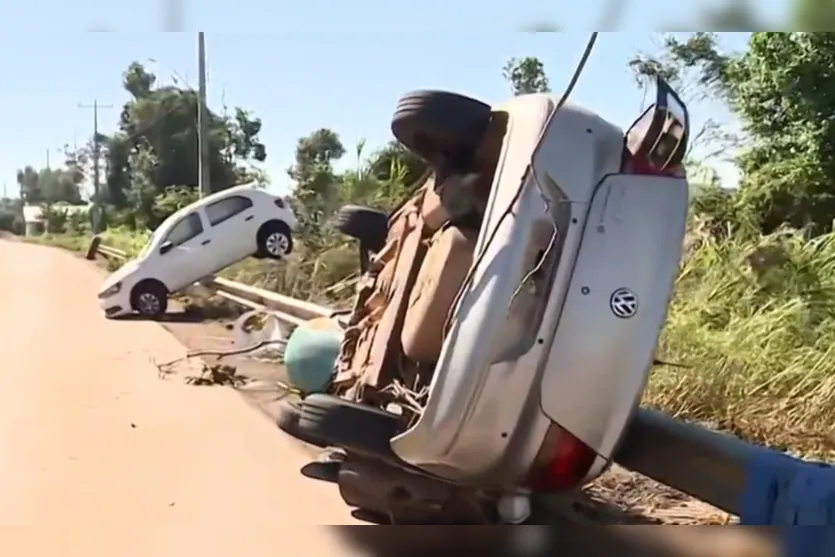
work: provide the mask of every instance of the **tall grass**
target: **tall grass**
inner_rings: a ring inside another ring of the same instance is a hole
[[[150,231],[146,230],[137,231],[124,227],[114,227],[106,230],[99,235],[105,245],[124,251],[131,256],[136,255],[146,244],[150,236]]]
[[[682,268],[659,351],[662,360],[688,365],[684,368],[661,367],[654,372],[644,402],[676,416],[701,420],[767,445],[829,455],[835,451],[832,428],[835,423],[835,263],[835,233],[809,240],[798,231],[784,231],[764,237],[717,239],[705,235],[692,243]]]

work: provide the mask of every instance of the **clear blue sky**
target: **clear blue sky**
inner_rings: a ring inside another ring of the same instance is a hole
[[[307,2],[273,3],[262,0],[240,0],[230,3],[209,5],[198,15],[195,3],[187,13],[187,28],[205,28],[209,69],[208,96],[211,109],[220,110],[224,96],[228,105],[246,107],[263,120],[262,140],[269,150],[266,165],[277,191],[287,189],[286,168],[291,164],[296,139],[322,126],[338,131],[349,151],[359,138],[366,138],[369,150],[389,139],[389,118],[397,96],[411,89],[440,88],[469,94],[488,101],[501,101],[509,92],[500,70],[508,58],[534,55],[543,60],[553,88],[558,91],[567,82],[588,35],[580,32],[531,34],[513,31],[552,12],[542,0],[488,3],[465,0],[447,2],[424,0],[416,13],[377,0],[354,3]],[[9,194],[16,193],[15,171],[27,164],[43,166],[49,148],[53,163],[61,161],[60,146],[89,138],[93,113],[77,105],[94,101],[115,106],[100,112],[100,130],[112,132],[127,96],[121,87],[121,73],[132,60],[144,62],[166,83],[176,74],[196,86],[196,33],[153,33],[159,22],[157,5],[138,15],[115,3],[90,0],[68,3],[51,0],[38,3],[11,3],[3,17],[7,27],[14,20],[16,29],[0,35],[0,74],[4,79],[0,91],[0,185],[7,183]],[[642,96],[625,66],[635,51],[654,52],[658,36],[645,30],[603,34],[572,99],[625,127],[639,112]],[[640,29],[684,18],[693,3],[667,9],[647,23],[638,17],[641,5],[658,7],[656,1],[633,2],[621,27]],[[600,1],[594,0],[558,19],[563,25],[578,28],[592,26]],[[695,126],[707,118],[727,118],[719,106],[691,106]],[[747,37],[744,33],[723,36],[724,46],[741,50]],[[106,26],[115,33],[68,33],[66,29],[86,29]],[[455,31],[450,22],[470,20],[466,27],[484,31]],[[499,6],[513,5],[514,16],[501,17]],[[383,26],[382,19],[398,21]],[[122,32],[140,27],[147,31]]]

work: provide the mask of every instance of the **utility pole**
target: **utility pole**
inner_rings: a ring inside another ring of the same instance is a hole
[[[50,151],[47,147],[46,152],[46,168],[49,169],[50,169]]]
[[[94,197],[92,217],[92,222],[93,234],[97,234],[100,230],[99,229],[101,213],[100,198],[100,139],[98,131],[98,117],[99,109],[106,108],[113,108],[113,105],[100,105],[95,98],[93,104],[89,105],[79,104],[79,108],[93,109],[93,175]]]
[[[205,41],[203,32],[198,32],[198,112],[197,116],[198,128],[198,148],[199,152],[198,167],[199,174],[198,181],[198,186],[200,198],[210,193],[209,153],[208,136],[208,118],[206,102],[206,68]]]

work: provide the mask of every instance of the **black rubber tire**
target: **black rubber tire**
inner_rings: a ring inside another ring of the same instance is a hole
[[[257,258],[267,258],[276,260],[280,260],[292,253],[293,247],[293,241],[291,229],[287,224],[281,221],[270,221],[262,225],[257,234],[257,250],[255,254]],[[283,236],[285,242],[285,246],[280,252],[276,252],[272,243],[277,235]]]
[[[167,312],[169,291],[161,283],[154,281],[143,281],[133,287],[130,298],[131,304],[131,309],[137,313],[142,317],[150,319],[157,319],[163,316]],[[146,297],[153,297],[156,301],[154,302]]]
[[[388,233],[388,215],[381,211],[367,207],[352,205],[346,205],[339,210],[335,219],[335,227],[342,233],[358,240],[364,248],[376,253],[384,247]]]
[[[324,449],[328,445],[320,439],[308,436],[299,430],[299,423],[301,415],[301,409],[299,404],[286,402],[280,405],[276,422],[279,429],[291,436],[301,441]]]
[[[299,439],[305,438],[319,440],[327,446],[339,447],[349,452],[366,455],[377,458],[391,459],[394,455],[389,442],[400,430],[399,418],[395,415],[372,407],[347,401],[330,395],[314,394],[305,398],[300,405],[301,410],[296,429]]]
[[[406,94],[399,100],[391,123],[392,133],[403,145],[432,165],[445,167],[458,166],[457,162],[463,159],[468,163],[489,127],[491,116],[491,106],[472,98],[450,92],[427,90],[421,90]]]

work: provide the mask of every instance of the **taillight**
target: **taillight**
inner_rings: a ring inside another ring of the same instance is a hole
[[[275,200],[275,205],[279,208],[283,209],[286,208],[285,202],[282,199],[278,198],[276,199]]]
[[[552,424],[546,435],[545,441],[525,482],[525,486],[531,489],[541,491],[555,491],[578,487],[590,470],[597,456],[595,452],[576,437],[556,424]]]

